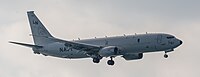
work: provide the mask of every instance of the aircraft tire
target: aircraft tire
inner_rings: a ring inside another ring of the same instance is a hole
[[[95,63],[99,63],[100,61],[101,60],[97,58],[93,58],[93,62]]]
[[[109,65],[114,65],[115,62],[112,60],[108,60],[107,63]]]
[[[165,53],[164,58],[168,58],[168,55],[166,54]]]

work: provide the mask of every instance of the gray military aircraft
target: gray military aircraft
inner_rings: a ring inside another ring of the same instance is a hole
[[[111,59],[107,61],[108,66],[109,65],[114,65],[115,62],[114,62],[113,58],[120,56],[124,58],[126,60],[135,60],[142,59],[143,55],[143,53],[156,52],[164,51],[165,52],[164,57],[166,58],[168,57],[167,53],[173,51],[176,47],[180,46],[183,42],[175,37],[175,36],[169,34],[159,33],[152,33],[140,34],[128,35],[112,37],[98,38],[90,39],[78,40],[68,41],[56,38],[52,36],[37,17],[34,13],[34,11],[29,11],[27,12],[34,42],[34,44],[30,44],[15,42],[10,41],[10,43],[21,45],[23,46],[32,48],[35,54],[42,54],[46,56],[52,56],[62,58],[74,59],[87,58],[92,58],[94,63],[99,63],[102,58],[104,57],[108,57]]]

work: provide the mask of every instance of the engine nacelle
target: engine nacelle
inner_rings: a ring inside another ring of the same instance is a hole
[[[103,57],[115,56],[115,55],[119,54],[119,49],[117,47],[113,46],[108,46],[103,48],[99,51],[99,55]]]
[[[122,56],[125,60],[133,60],[142,59],[143,57],[143,53],[140,53],[136,54],[126,54]]]

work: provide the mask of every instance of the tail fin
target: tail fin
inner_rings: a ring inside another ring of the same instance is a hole
[[[44,45],[50,43],[54,42],[52,40],[52,39],[49,38],[53,38],[53,37],[44,26],[42,23],[37,17],[34,13],[34,11],[28,11],[27,13],[29,21],[29,22],[31,29],[33,38],[35,45]]]

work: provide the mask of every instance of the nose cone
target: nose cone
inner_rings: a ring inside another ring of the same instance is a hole
[[[180,45],[183,43],[180,39]]]
[[[174,45],[175,48],[181,45],[182,43],[183,45],[183,41],[182,41],[178,39],[176,40],[176,44],[174,44],[175,46]]]

